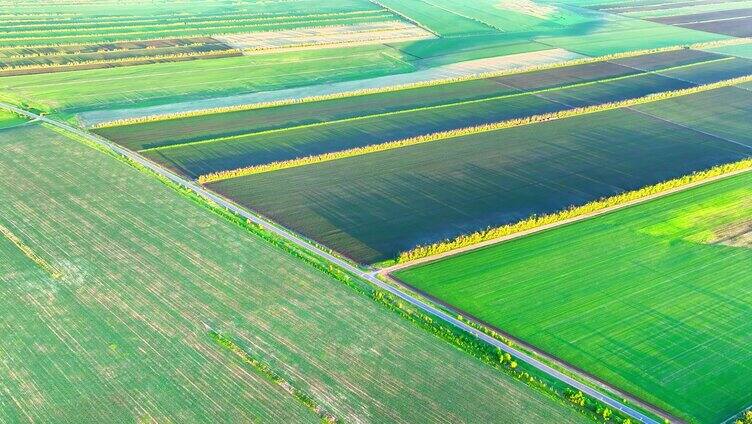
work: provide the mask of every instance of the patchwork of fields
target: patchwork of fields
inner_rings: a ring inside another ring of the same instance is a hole
[[[752,381],[752,366],[747,316],[752,312],[752,253],[749,235],[752,218],[752,173],[747,173],[599,217],[396,273],[397,278],[506,332],[672,412],[685,419],[697,422],[721,422],[752,403],[748,388]]]
[[[214,421],[217,417],[230,416],[233,421],[294,422],[321,421],[281,388],[257,375],[253,369],[212,341],[206,325],[236,340],[335,416],[346,421],[453,421],[474,422],[495,420],[536,421],[552,417],[561,422],[581,422],[585,416],[562,406],[454,348],[295,257],[184,198],[150,177],[123,163],[35,124],[0,132],[0,223],[63,275],[55,280],[0,234],[0,327],[3,331],[1,377],[5,394],[0,404],[0,417],[11,420],[58,421],[106,421],[151,420]],[[476,395],[466,396],[468,386]]]
[[[694,50],[684,49],[519,73],[309,102],[254,107],[244,110],[100,128],[95,132],[191,178],[210,176],[208,187],[363,264],[388,260],[412,248],[563,209],[747,157],[751,152],[748,121],[738,118],[748,112],[752,94],[741,88],[727,87],[600,112],[599,105],[674,92],[752,75],[752,63],[747,59]],[[595,107],[592,113],[549,122],[484,131],[483,125],[576,110]],[[370,152],[371,147],[463,128],[472,130],[437,137],[437,141]],[[704,111],[705,121],[688,119],[670,113],[671,108],[682,109],[691,102],[693,110]],[[322,161],[276,170],[272,164],[324,154]],[[253,172],[253,167],[269,165],[269,172]],[[338,153],[357,150],[336,160]]]
[[[0,422],[209,422],[583,422],[732,422],[749,408],[752,371],[746,322],[750,311],[752,264],[752,0],[341,0],[52,1],[0,0],[0,330]]]

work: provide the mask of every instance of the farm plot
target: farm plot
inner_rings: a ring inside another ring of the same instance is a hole
[[[284,30],[305,27],[358,24],[400,19],[389,11],[364,2],[366,6],[359,10],[326,11],[308,2],[307,7],[300,8],[301,4],[292,7],[283,13],[260,12],[259,7],[239,8],[228,8],[227,13],[207,13],[206,9],[197,4],[196,10],[181,14],[176,12],[153,16],[133,14],[133,9],[143,13],[139,5],[135,5],[125,16],[131,15],[130,19],[123,19],[123,15],[113,15],[106,9],[100,11],[101,15],[87,16],[75,15],[68,21],[43,20],[38,23],[12,22],[0,25],[0,46],[11,46],[19,44],[35,46],[112,42],[166,38],[211,36],[218,34],[245,33],[250,32]]]
[[[385,21],[361,24],[302,28],[290,30],[277,30],[265,32],[234,34],[214,37],[235,48],[247,51],[262,51],[283,48],[305,47],[310,46],[318,48],[341,44],[372,44],[411,41],[435,37],[432,33],[409,23],[398,21]]]
[[[543,34],[535,38],[536,41],[590,56],[597,56],[626,51],[643,50],[728,39],[728,36],[655,23],[647,21],[632,19],[623,20],[617,19],[597,27],[572,33],[554,34]]]
[[[477,21],[445,10],[422,0],[378,0],[377,3],[399,15],[404,16],[424,27],[436,34],[445,37],[468,36],[473,36],[482,34],[497,33],[496,29]]]
[[[209,421],[228,416],[246,421],[285,422],[321,421],[280,387],[257,376],[253,369],[212,341],[206,325],[236,341],[335,416],[346,421],[401,422],[450,420],[454,422],[531,421],[583,422],[585,417],[474,359],[288,253],[180,196],[153,179],[110,157],[33,124],[0,135],[0,223],[63,274],[53,281],[0,235],[0,274],[0,328],[3,332],[1,377],[5,393],[16,402],[0,402],[0,416],[36,421],[117,421],[154,420]]]
[[[718,164],[735,161],[750,155],[750,148],[628,109],[622,109],[461,137],[311,165],[246,176],[208,184],[210,188],[360,262],[371,263],[393,258],[402,251],[493,226],[514,222],[536,214],[544,214],[683,175]]]
[[[733,58],[735,59],[718,62],[703,64],[664,71],[658,71],[661,75],[698,84],[704,84],[724,79],[729,79],[751,74],[752,72],[752,60],[739,58]]]
[[[330,100],[127,125],[97,129],[96,132],[130,149],[160,149],[156,151],[143,151],[150,157],[192,176],[215,171],[290,159],[401,139],[444,130],[483,124],[570,108],[640,97],[648,94],[690,87],[691,83],[639,71],[632,68],[605,62],[599,62],[547,70],[369,95],[360,95]],[[709,60],[731,60],[719,55],[701,54],[697,57]],[[678,58],[682,66],[698,66],[702,63],[688,64]]]
[[[132,107],[136,104],[141,107],[263,90],[282,89],[304,85],[364,78],[411,71],[413,66],[384,53],[392,50],[382,46],[360,46],[343,49],[287,52],[249,57],[236,57],[168,63],[39,75],[13,76],[0,78],[0,97],[13,102],[31,104],[40,109],[73,113],[86,110]]]
[[[117,66],[128,66],[160,62],[189,60],[198,58],[240,56],[240,52],[223,43],[208,37],[160,40],[152,42],[132,42],[82,45],[61,47],[0,49],[0,76],[19,75],[26,75],[40,73],[63,72],[75,70],[105,68]]]
[[[752,173],[743,174],[588,220],[398,272],[396,277],[436,298],[662,408],[690,422],[720,422],[744,410],[752,401],[748,388],[752,383],[751,340],[748,316],[752,310],[752,252],[749,235],[752,228]]]
[[[748,147],[752,150],[752,134],[750,130],[749,119],[752,114],[752,96],[741,88],[730,87],[667,100],[656,103],[639,105],[633,108],[638,111],[673,122],[700,132],[710,133],[714,135]],[[713,114],[703,113],[711,109]]]
[[[470,102],[384,115],[379,115],[269,132],[196,142],[192,144],[178,145],[162,149],[141,151],[144,155],[177,171],[194,178],[199,176],[216,172],[367,146],[460,128],[470,127],[559,111],[576,107],[640,97],[648,94],[689,87],[693,84],[655,75],[638,75],[626,81],[607,81],[596,84],[596,88],[579,86],[540,93],[536,92],[509,95]]]

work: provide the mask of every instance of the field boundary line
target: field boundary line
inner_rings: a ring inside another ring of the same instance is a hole
[[[577,83],[528,91],[524,91],[477,99],[459,101],[392,111],[371,114],[300,125],[259,131],[233,135],[152,147],[138,150],[139,153],[172,149],[216,142],[221,142],[241,138],[296,130],[376,118],[454,107],[519,97],[523,97],[527,95],[533,96],[539,94],[611,82],[648,75],[710,63],[732,60],[736,57],[724,57],[722,58],[664,68],[652,71],[641,71],[636,73]]]
[[[711,168],[614,196],[603,198],[583,205],[547,215],[536,216],[514,223],[460,236],[454,239],[425,246],[419,246],[414,249],[400,254],[396,264],[379,269],[377,273],[391,278],[390,274],[400,270],[410,268],[486,247],[531,235],[599,216],[717,181],[752,171],[752,157],[735,162],[716,166]],[[477,239],[477,242],[465,242],[466,239]],[[453,244],[470,243],[452,248]]]
[[[54,279],[58,279],[62,277],[62,272],[57,269],[36,253],[8,228],[1,224],[0,225],[0,233],[23,253],[26,257],[32,261],[40,268],[50,275]]]
[[[496,71],[486,72],[463,76],[446,78],[373,88],[321,95],[262,102],[178,112],[155,114],[141,117],[117,119],[94,124],[89,128],[106,128],[150,122],[176,119],[237,111],[250,110],[335,99],[406,90],[483,79],[527,73],[539,71],[595,63],[619,59],[686,49],[700,49],[752,43],[752,37],[700,43],[689,45],[679,45],[653,49],[639,50],[600,56],[580,58],[571,60]]]
[[[172,172],[136,153],[117,145],[102,137],[60,121],[40,115],[4,102],[0,102],[0,107],[40,121],[44,124],[79,137],[96,149],[124,158],[133,166],[155,174],[157,178],[179,189],[190,193],[206,204],[209,209],[216,209],[246,220],[250,224],[259,228],[262,232],[294,245],[308,254],[329,263],[329,268],[358,278],[396,298],[398,302],[405,302],[429,318],[435,318],[449,326],[473,337],[477,340],[510,355],[549,377],[585,394],[592,399],[646,424],[659,424],[654,418],[624,403],[620,400],[602,392],[556,369],[536,358],[507,344],[423,301],[378,278],[373,272],[365,271],[352,263],[325,250],[288,229],[249,211],[220,195],[208,190],[196,183]]]
[[[460,128],[432,133],[404,139],[304,157],[258,165],[249,166],[203,174],[197,178],[199,183],[204,184],[251,175],[314,164],[401,148],[505,129],[569,118],[639,105],[698,93],[731,86],[752,81],[752,75],[739,77],[677,90],[654,93],[644,96],[625,100],[563,110],[469,127]]]

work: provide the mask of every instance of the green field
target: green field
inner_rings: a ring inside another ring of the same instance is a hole
[[[752,311],[752,255],[749,233],[752,220],[752,173],[747,173],[585,221],[398,272],[397,278],[530,344],[692,422],[720,422],[746,408],[752,401],[748,387],[752,384],[751,341],[748,316]]]
[[[63,276],[54,280],[4,236],[0,240],[0,293],[0,326],[3,330],[0,416],[11,421],[210,421],[311,422],[320,420],[279,387],[257,376],[252,369],[211,340],[206,324],[243,344],[295,387],[305,391],[329,411],[346,421],[533,421],[581,422],[585,417],[480,362],[264,240],[215,215],[126,164],[33,124],[0,132],[0,223]]]
[[[15,102],[26,102],[41,109],[54,109],[72,113],[87,110],[153,105],[255,91],[264,91],[311,84],[337,81],[411,71],[414,67],[384,53],[392,50],[382,46],[364,46],[347,49],[331,49],[278,53],[259,56],[247,56],[144,65],[126,67],[0,78],[0,97]]]
[[[393,258],[402,251],[485,228],[517,221],[535,214],[549,213],[580,204],[749,156],[751,148],[627,109],[619,109],[548,122],[482,133],[327,162],[241,177],[209,184],[210,188],[360,262],[371,263]],[[712,102],[702,109],[710,116],[714,116]],[[748,92],[736,88],[739,97],[751,96]],[[749,127],[749,120],[740,126]]]
[[[0,47],[21,45],[28,46],[97,43],[164,38],[209,36],[219,34],[270,31],[303,27],[351,24],[399,19],[393,14],[365,0],[323,1],[270,2],[264,5],[263,11],[253,4],[242,5],[223,2],[199,2],[189,6],[175,2],[155,2],[151,4],[130,0],[119,4],[106,2],[94,3],[88,11],[83,8],[71,8],[71,4],[60,3],[14,2],[14,15],[0,23]],[[35,15],[32,20],[27,17],[31,14]]]
[[[26,119],[19,116],[13,113],[0,109],[0,130],[18,125],[26,121]]]

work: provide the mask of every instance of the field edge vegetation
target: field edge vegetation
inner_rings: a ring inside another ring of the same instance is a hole
[[[716,166],[677,178],[672,179],[638,189],[607,197],[578,206],[574,206],[556,213],[534,216],[514,223],[486,229],[428,245],[418,246],[410,250],[400,253],[396,259],[379,264],[385,266],[394,263],[407,265],[414,261],[443,254],[485,242],[510,236],[519,233],[582,217],[614,207],[621,206],[653,196],[658,195],[714,179],[752,170],[752,157],[735,162]]]

